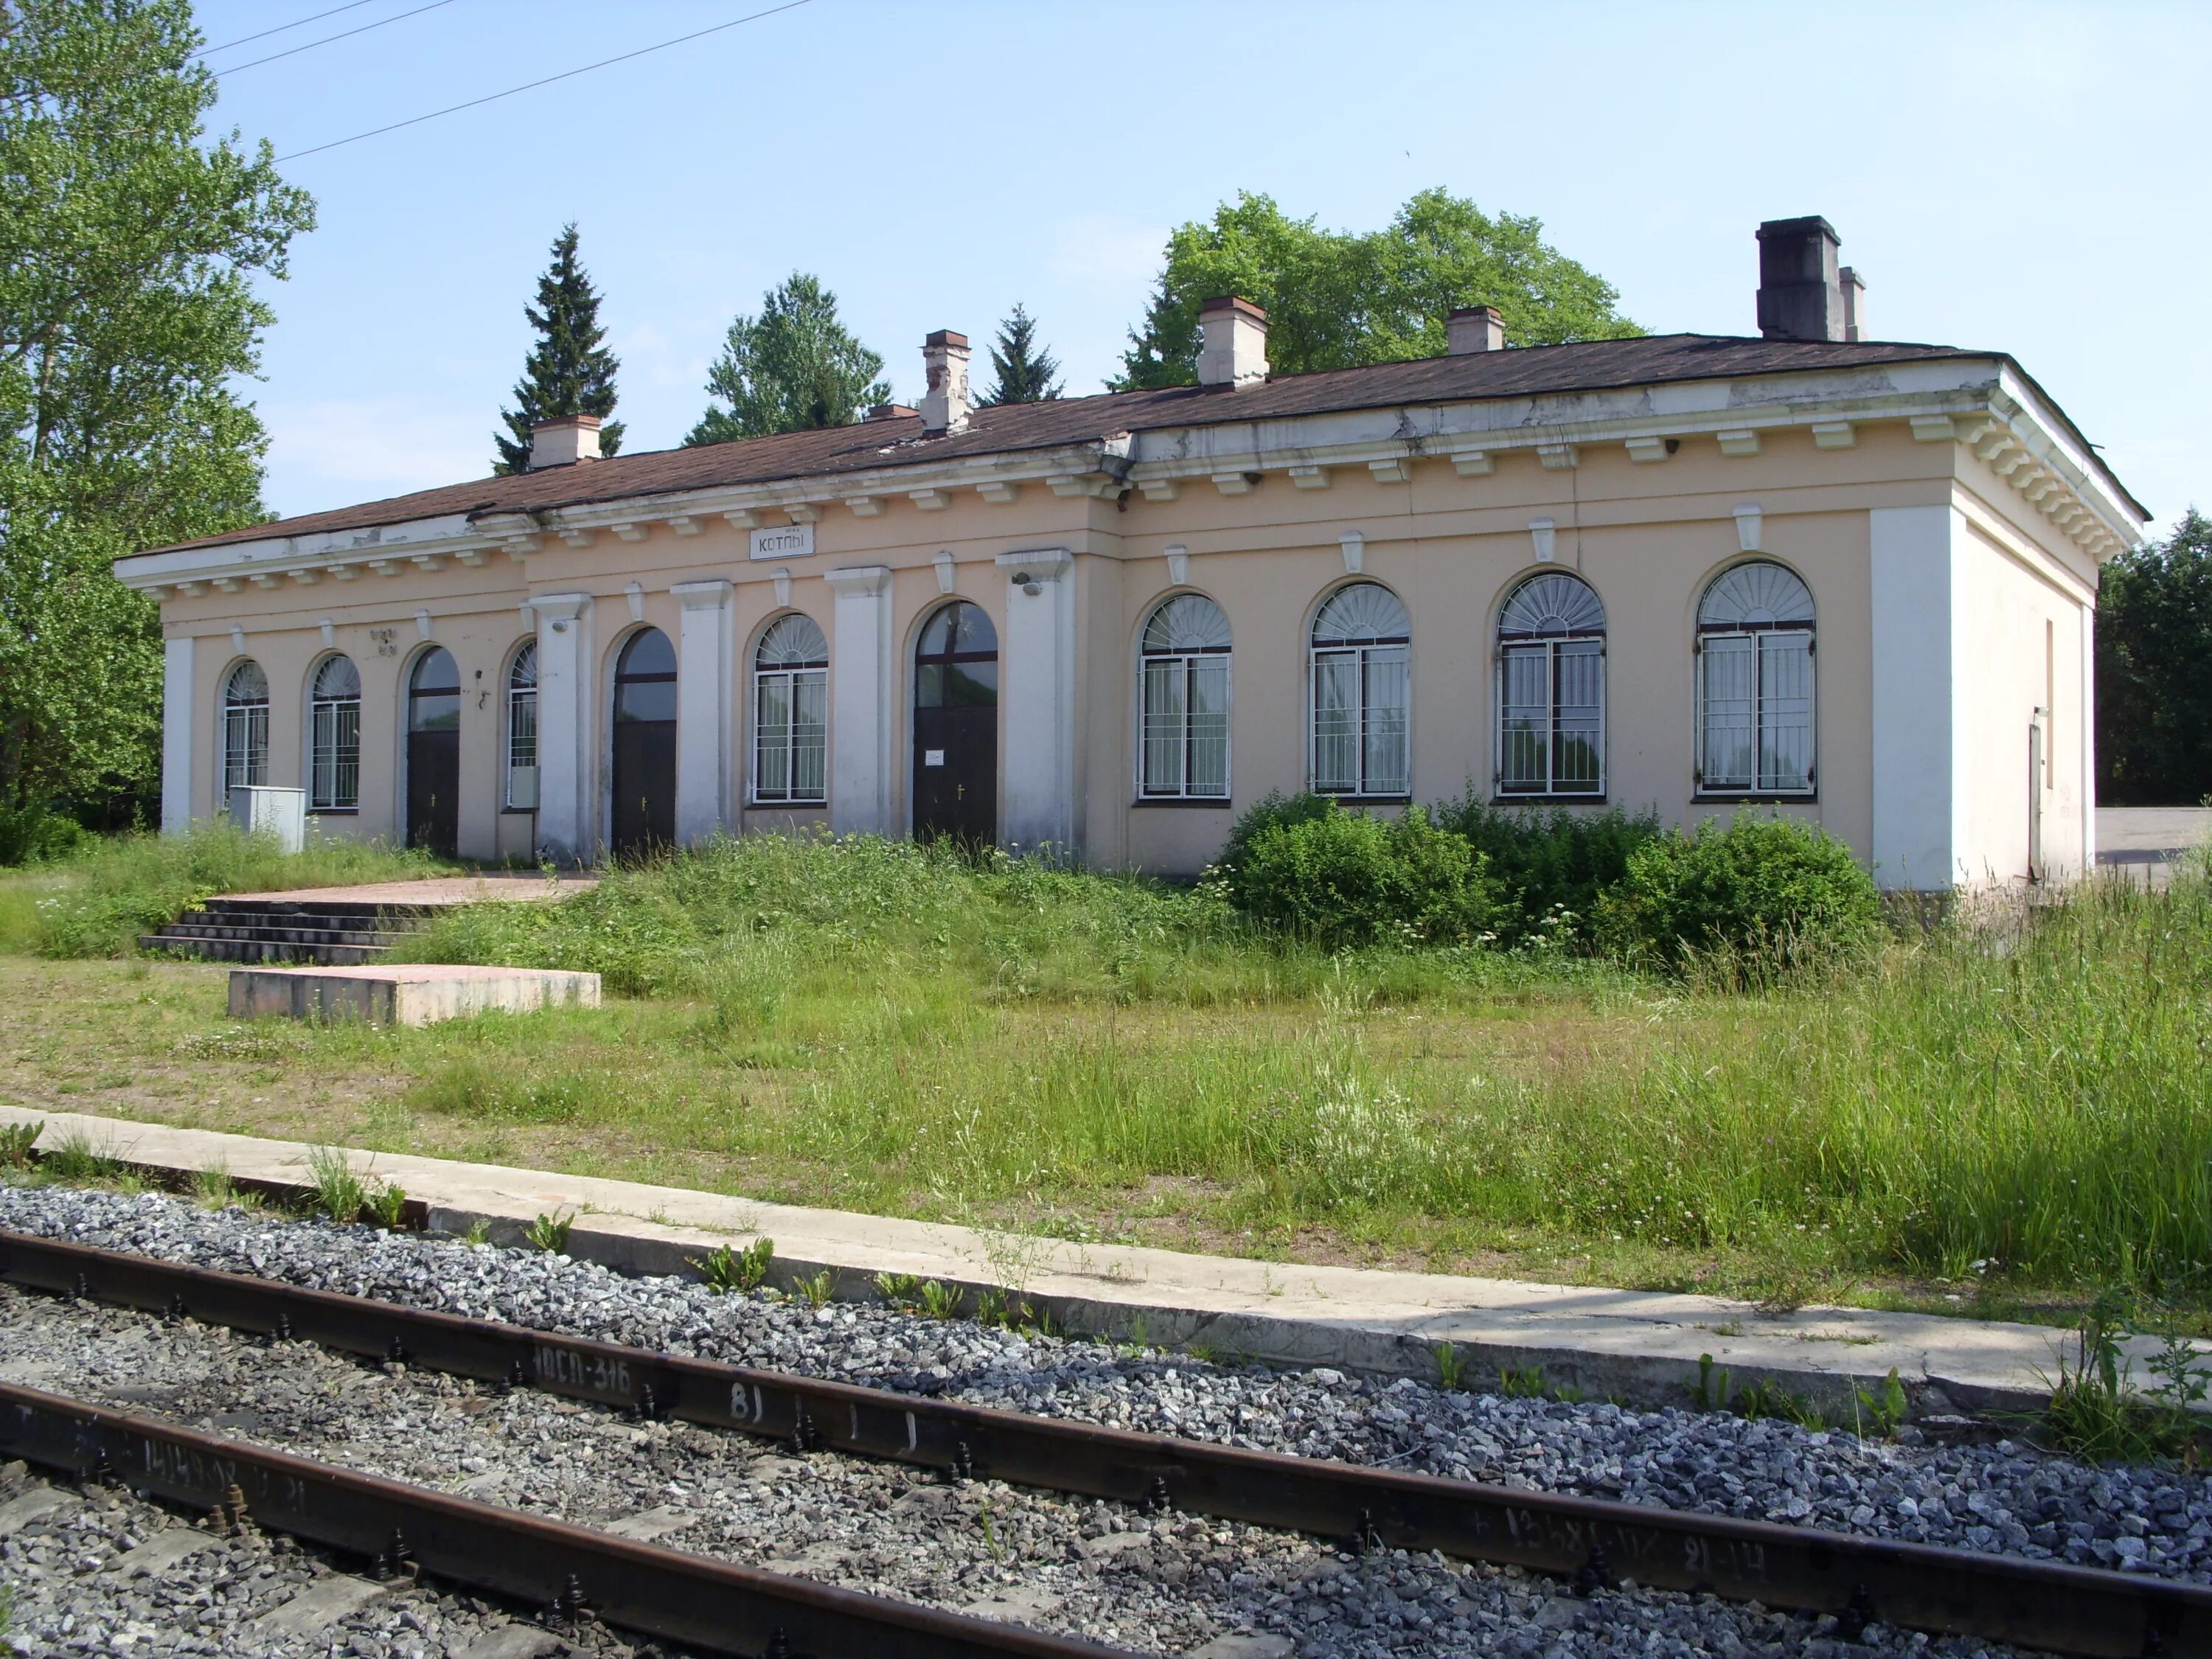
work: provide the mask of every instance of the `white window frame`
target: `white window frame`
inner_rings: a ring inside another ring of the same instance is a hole
[[[1817,799],[1818,721],[1817,610],[1813,617],[1726,627],[1698,623],[1692,653],[1694,745],[1693,794],[1699,799],[1754,800]],[[1711,732],[1709,691],[1710,658],[1716,646],[1746,653],[1750,681],[1746,711],[1750,737],[1752,772],[1748,782],[1714,784],[1707,780]],[[1770,704],[1784,700],[1770,690],[1770,661],[1778,657],[1780,647],[1802,643],[1806,681],[1803,720],[1808,749],[1802,785],[1778,783],[1765,766],[1770,751],[1768,732],[1778,728],[1770,719]],[[1749,564],[1773,564],[1805,586],[1809,604],[1810,590],[1798,574],[1776,559],[1744,561],[1716,574],[1699,597],[1700,615],[1712,588]]]
[[[240,659],[226,671],[221,684],[218,729],[221,749],[217,775],[222,784],[222,805],[227,810],[230,792],[236,787],[265,785],[268,781],[270,705],[266,672],[254,659]],[[251,665],[263,675],[263,695],[258,702],[233,702],[231,688],[240,670]],[[245,758],[242,768],[238,763],[241,751]]]
[[[1322,615],[1340,593],[1361,585],[1379,587],[1403,609],[1403,600],[1382,583],[1370,581],[1342,584],[1326,595],[1308,627],[1307,720],[1307,779],[1311,791],[1340,799],[1399,802],[1411,799],[1411,691],[1410,625],[1407,635],[1362,643],[1323,643],[1314,636]],[[1317,773],[1321,743],[1321,691],[1324,665],[1348,660],[1355,665],[1358,697],[1353,720],[1358,775],[1355,788],[1325,787]],[[1404,689],[1400,710],[1400,755],[1403,773],[1395,787],[1376,788],[1369,766],[1374,703],[1371,690],[1375,666],[1395,660],[1402,673]]]
[[[341,653],[327,654],[317,662],[309,681],[309,810],[320,813],[356,813],[359,811],[361,758],[360,729],[362,701],[358,665]],[[349,696],[324,696],[319,690],[320,678],[332,663],[346,660],[355,673],[356,689]],[[335,731],[325,734],[326,720],[334,726],[342,725],[348,710],[351,716],[349,738]],[[324,787],[326,763],[333,781],[327,793]],[[348,774],[348,749],[350,752],[350,778]],[[350,790],[342,787],[349,781]]]
[[[1233,640],[1217,647],[1148,650],[1144,639],[1160,613],[1180,599],[1201,598],[1227,621],[1217,601],[1204,594],[1176,592],[1164,598],[1148,610],[1138,639],[1137,710],[1134,787],[1139,803],[1190,801],[1210,805],[1228,803],[1233,789]],[[1192,732],[1191,694],[1200,666],[1218,664],[1221,678],[1220,787],[1217,789],[1195,789],[1191,783],[1193,747],[1199,739]],[[1180,680],[1182,703],[1171,717],[1178,728],[1175,744],[1176,778],[1172,787],[1161,785],[1146,775],[1152,751],[1150,738],[1155,718],[1151,699],[1155,669],[1167,672]]]
[[[502,678],[503,712],[501,731],[502,778],[501,802],[504,811],[536,812],[538,803],[541,728],[539,723],[539,655],[537,642],[531,639],[518,646],[509,658]],[[529,764],[519,768],[516,759],[519,748],[518,716],[526,707],[529,712]],[[526,689],[515,686],[515,674],[527,654],[532,662],[532,682]],[[517,791],[518,774],[527,772],[527,791]]]
[[[826,636],[816,623],[817,635],[823,639],[823,655],[799,664],[763,665],[760,655],[775,629],[790,617],[805,617],[803,612],[789,611],[771,619],[754,647],[750,660],[749,717],[751,732],[749,801],[762,807],[810,807],[828,804],[828,650]],[[795,736],[802,727],[797,715],[802,684],[815,688],[822,716],[813,724],[820,734],[816,748],[818,787],[813,793],[799,793],[799,758],[801,751]],[[788,718],[781,725],[781,754],[788,783],[783,793],[772,793],[763,786],[764,766],[771,753],[770,732],[763,717],[763,691],[770,685],[781,687]]]
[[[1501,801],[1603,802],[1607,794],[1607,628],[1601,601],[1589,583],[1574,572],[1538,572],[1516,583],[1499,610],[1493,669],[1493,797]],[[1593,785],[1561,787],[1558,780],[1561,708],[1559,697],[1563,658],[1569,655],[1594,657],[1597,680],[1595,749],[1598,773]],[[1506,777],[1508,691],[1511,660],[1528,655],[1542,659],[1544,678],[1544,783],[1540,788],[1510,787]],[[1516,599],[1531,584],[1554,574],[1572,580],[1586,591],[1600,611],[1596,625],[1565,629],[1557,633],[1507,632],[1504,621]]]

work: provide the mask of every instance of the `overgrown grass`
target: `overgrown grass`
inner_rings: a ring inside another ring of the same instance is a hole
[[[130,950],[137,935],[160,927],[193,906],[222,893],[341,884],[433,874],[447,867],[427,854],[335,838],[314,841],[300,854],[283,854],[270,836],[251,835],[219,822],[175,837],[136,833],[101,839],[76,854],[0,876],[0,951],[64,957],[119,955]]]
[[[606,1007],[408,1030],[220,1026],[220,983],[198,969],[15,968],[61,986],[39,1013],[0,1014],[0,1074],[28,1103],[88,1092],[215,1127],[577,1170],[877,1212],[1287,1256],[1396,1260],[1744,1291],[1774,1300],[1958,1297],[1989,1312],[2128,1283],[2188,1311],[2212,1304],[2211,881],[2192,866],[2164,894],[2108,883],[1973,912],[1887,944],[1877,958],[1752,979],[1724,963],[1662,979],[1548,948],[1323,951],[1252,932],[1210,892],[886,843],[756,838],[629,870],[562,904],[484,906],[454,915],[410,943],[420,957],[599,969],[618,996]]]

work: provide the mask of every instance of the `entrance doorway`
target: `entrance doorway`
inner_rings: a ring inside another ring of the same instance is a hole
[[[634,635],[620,653],[615,678],[612,750],[612,850],[617,857],[637,855],[672,846],[675,837],[676,738],[676,657],[665,635],[648,628]]]
[[[450,857],[457,851],[459,759],[459,738],[460,688],[456,662],[446,648],[434,647],[420,656],[410,675],[407,697],[407,744],[406,844]]]
[[[998,648],[994,628],[978,605],[957,600],[936,611],[924,626],[916,647],[914,719],[914,833],[918,840],[947,836],[979,848],[996,843]]]

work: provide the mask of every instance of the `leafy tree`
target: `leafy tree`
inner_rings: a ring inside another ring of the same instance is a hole
[[[540,337],[526,361],[524,377],[514,388],[517,408],[501,411],[508,434],[496,435],[495,473],[508,474],[527,471],[534,424],[564,416],[581,414],[599,416],[603,422],[599,438],[603,456],[618,453],[624,424],[605,421],[617,405],[615,378],[620,362],[603,344],[605,332],[597,321],[600,296],[577,259],[579,237],[576,224],[571,221],[551,244],[551,263],[538,282],[536,307],[526,307],[525,316]]]
[[[1206,299],[1232,293],[1258,303],[1269,312],[1268,356],[1274,373],[1297,374],[1435,356],[1445,350],[1445,316],[1456,307],[1489,303],[1502,311],[1508,338],[1519,345],[1629,337],[1644,331],[1616,312],[1616,289],[1542,240],[1540,221],[1511,215],[1486,216],[1472,203],[1437,187],[1415,194],[1383,229],[1370,233],[1333,232],[1286,216],[1270,196],[1247,193],[1218,208],[1211,222],[1189,222],[1173,231],[1144,325],[1133,334],[1115,390],[1195,383],[1201,307]]]
[[[1018,302],[999,331],[998,340],[990,351],[996,380],[989,392],[979,400],[979,407],[1055,399],[1061,396],[1065,386],[1058,378],[1060,366],[1054,356],[1035,342],[1035,321]]]
[[[2193,805],[2212,793],[2212,521],[2191,507],[2170,538],[2121,555],[2104,566],[2097,616],[2095,706],[2100,802],[2113,805]]]
[[[201,43],[186,0],[0,0],[0,799],[14,805],[56,800],[94,813],[148,791],[156,775],[162,656],[155,605],[116,582],[109,562],[118,555],[246,525],[266,516],[258,495],[265,433],[232,385],[258,368],[260,339],[273,314],[252,290],[257,274],[283,277],[290,239],[313,226],[312,198],[282,181],[266,142],[248,153],[236,134],[208,143],[202,120],[217,96],[215,78],[191,56]]]
[[[797,272],[766,295],[758,317],[738,316],[728,331],[723,352],[710,368],[706,389],[714,400],[685,440],[687,445],[709,444],[782,432],[851,424],[871,405],[890,401],[890,386],[879,378],[884,360],[854,337],[838,319],[836,297],[813,276]]]

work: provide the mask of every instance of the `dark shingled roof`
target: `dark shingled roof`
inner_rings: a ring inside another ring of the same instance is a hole
[[[977,409],[962,434],[924,440],[919,418],[907,416],[701,447],[638,453],[509,477],[495,477],[252,526],[180,545],[188,547],[367,528],[441,515],[532,511],[647,495],[805,477],[974,456],[1055,448],[1122,433],[1366,409],[1611,389],[1650,384],[1809,370],[1863,368],[1887,364],[2005,355],[1913,343],[1807,342],[1678,334],[1441,356],[1281,378],[1243,388],[1184,386]]]

